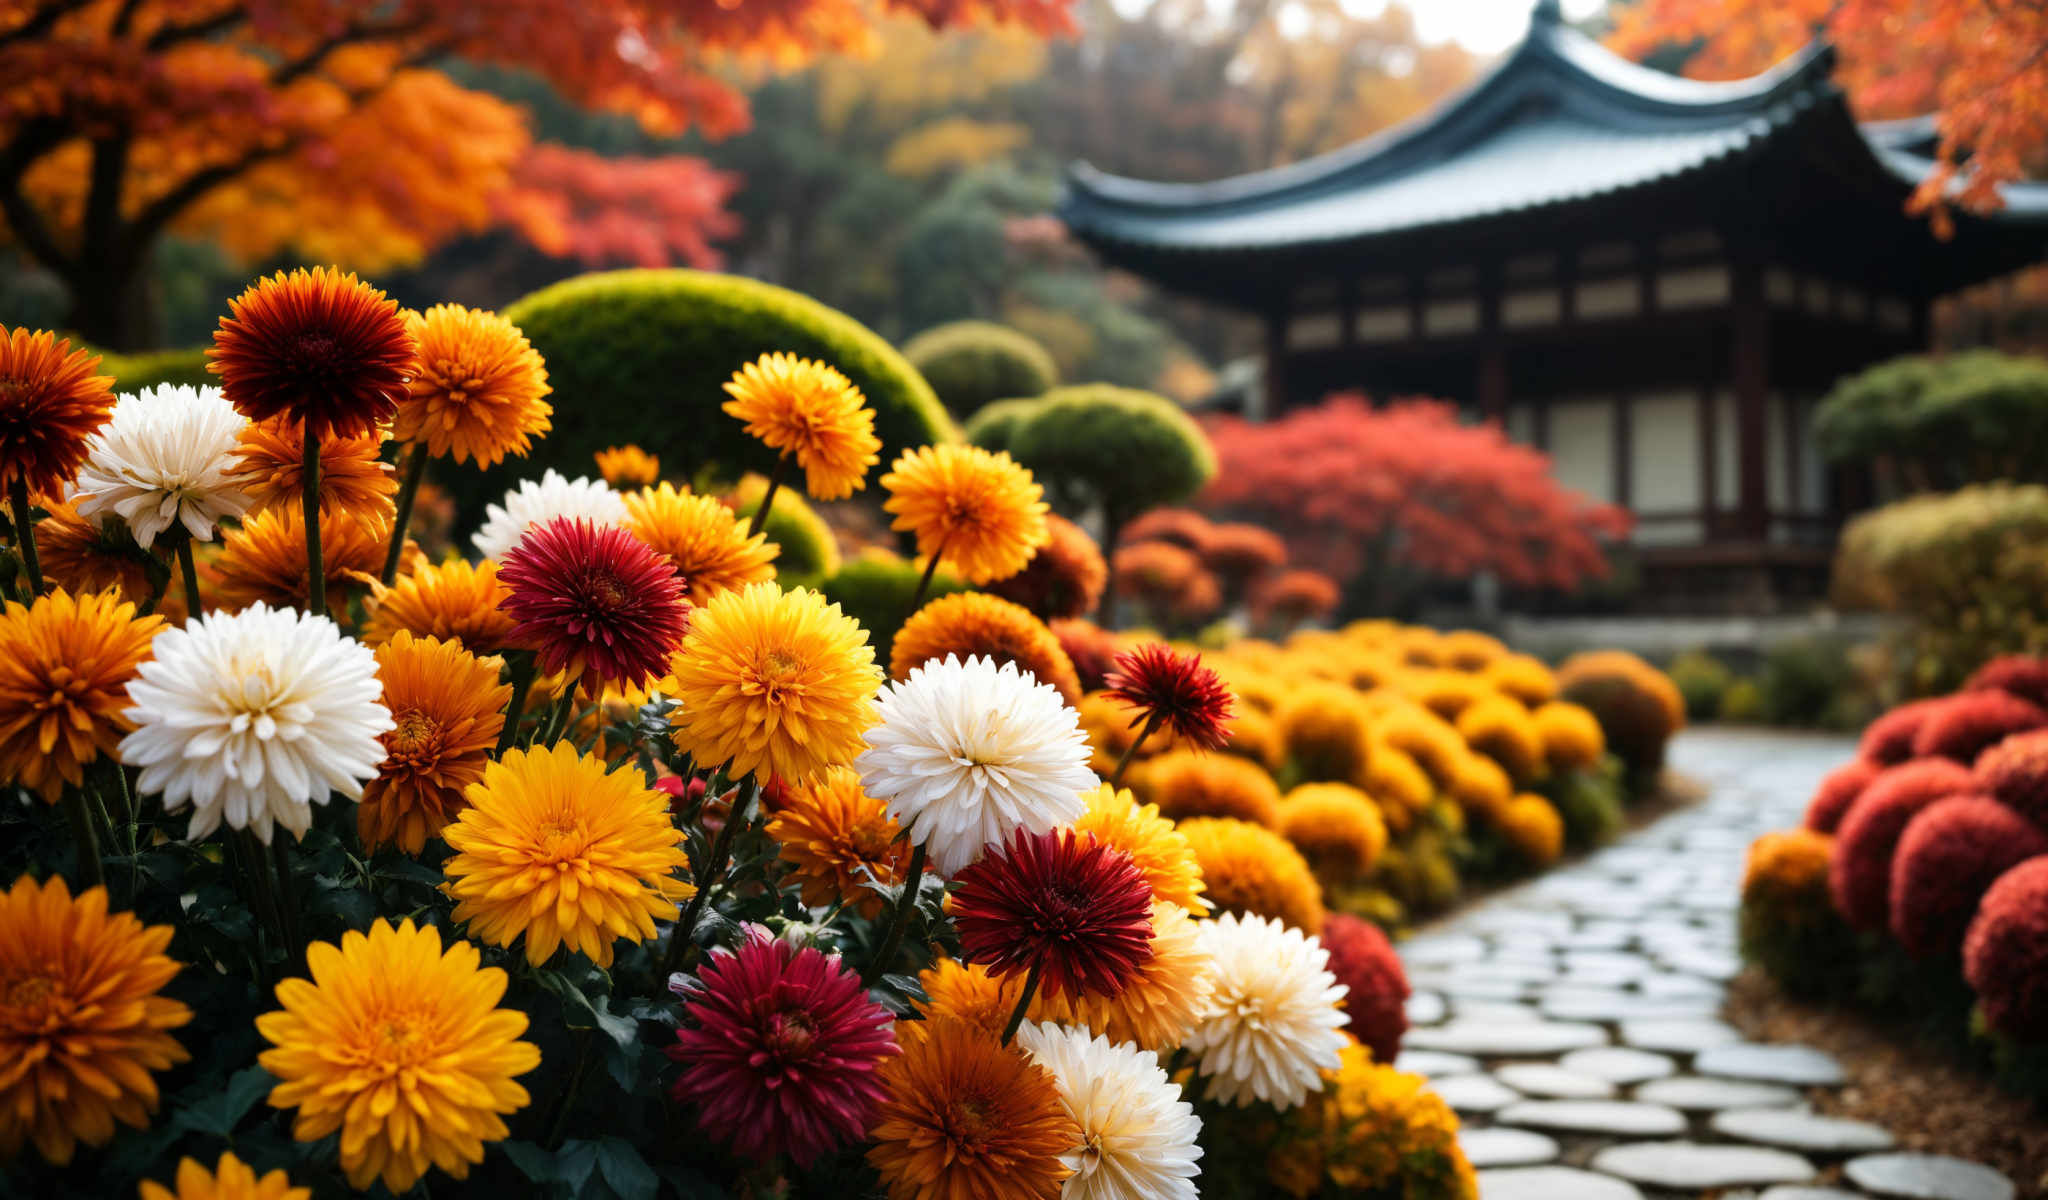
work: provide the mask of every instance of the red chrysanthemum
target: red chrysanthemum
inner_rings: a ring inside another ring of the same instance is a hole
[[[1205,566],[1235,587],[1239,587],[1285,565],[1287,557],[1286,545],[1278,535],[1260,526],[1242,523],[1227,523],[1213,526],[1203,545],[1198,550]]]
[[[1915,757],[1946,757],[1968,765],[1981,751],[2013,734],[2048,726],[2048,711],[2005,691],[1989,690],[1955,694],[1929,714],[1912,740]]]
[[[1039,967],[1042,987],[1056,995],[1116,996],[1152,955],[1151,888],[1129,853],[1066,829],[1033,835],[1020,830],[1008,844],[992,851],[957,875],[958,889],[951,898],[955,924],[968,957],[1000,977]]]
[[[1048,513],[1047,520],[1048,539],[1020,572],[988,584],[985,590],[1022,606],[1043,620],[1083,617],[1096,609],[1107,582],[1107,562],[1091,536],[1070,520]]]
[[[1086,620],[1064,619],[1049,622],[1049,626],[1072,661],[1084,692],[1098,691],[1104,687],[1106,675],[1114,668],[1114,659],[1120,644],[1116,635]]]
[[[2009,693],[2048,709],[2048,658],[2020,655],[2010,655],[1993,658],[1970,675],[1963,685],[1963,691],[2001,690]]]
[[[1959,948],[1984,892],[2010,867],[2035,855],[2048,854],[2048,835],[1988,796],[1955,796],[1934,803],[1911,819],[1892,858],[1890,926],[1906,953],[1921,958],[1952,954]]]
[[[1884,766],[1898,765],[1914,757],[1913,744],[1921,726],[1929,716],[1947,702],[1947,696],[1913,701],[1894,708],[1867,726],[1859,741],[1859,756]]]
[[[1854,928],[1881,931],[1888,923],[1892,855],[1904,830],[1914,816],[1938,800],[1967,791],[1971,785],[1970,772],[1949,760],[1931,759],[1912,762],[1887,770],[1866,786],[1838,826],[1830,869],[1830,890],[1836,908]]]
[[[407,394],[418,348],[395,301],[351,273],[316,267],[260,279],[230,304],[231,316],[223,318],[207,353],[209,369],[220,376],[222,392],[239,412],[261,422],[282,413],[310,425],[315,436],[349,438],[367,435],[392,417]]]
[[[1289,569],[1268,576],[1252,590],[1251,607],[1255,621],[1262,625],[1276,623],[1289,626],[1303,621],[1321,618],[1334,611],[1341,600],[1341,589],[1337,582],[1325,574],[1307,569]]]
[[[869,999],[856,974],[845,968],[838,956],[792,946],[754,925],[734,951],[717,951],[702,969],[684,1008],[689,1023],[664,1052],[684,1068],[670,1090],[674,1100],[695,1104],[703,1127],[743,1157],[760,1160],[787,1153],[800,1167],[864,1135],[885,1091],[876,1066],[898,1050],[889,1012]]]
[[[1138,712],[1131,723],[1134,728],[1142,723],[1169,730],[1179,739],[1208,750],[1219,750],[1228,742],[1234,697],[1215,672],[1203,663],[1198,653],[1180,654],[1162,643],[1147,643],[1116,655],[1115,668],[1105,676],[1106,694]]]
[[[2018,865],[2001,875],[1985,894],[1964,942],[1964,974],[1979,999],[1979,1007],[1989,1029],[2021,1041],[2048,1041],[2048,856],[2039,856]]]
[[[1350,913],[1329,912],[1319,937],[1329,956],[1328,969],[1348,990],[1341,1004],[1349,1018],[1348,1032],[1371,1051],[1376,1062],[1392,1063],[1408,1025],[1405,1008],[1410,989],[1402,964],[1389,939],[1378,927]]]
[[[1975,785],[2037,825],[2048,828],[2048,729],[2012,735],[1979,755],[1974,768]]]
[[[1837,768],[1824,777],[1808,805],[1803,821],[1804,828],[1826,833],[1834,833],[1848,810],[1866,786],[1878,776],[1883,768],[1872,760],[1859,757]]]
[[[543,669],[576,677],[586,670],[604,684],[640,687],[666,674],[689,626],[683,585],[665,558],[620,528],[598,526],[588,520],[561,517],[529,530],[501,564],[497,577],[508,593],[499,606],[517,622],[512,638],[536,646]]]
[[[1174,545],[1193,552],[1204,550],[1213,526],[1205,516],[1190,509],[1163,507],[1148,511],[1124,527],[1120,540],[1126,547],[1147,542],[1160,542]]]
[[[75,349],[52,333],[0,327],[0,498],[19,481],[28,494],[57,495],[74,478],[88,455],[88,438],[106,422],[115,398],[110,388],[112,377],[96,373],[101,360],[84,347]]]

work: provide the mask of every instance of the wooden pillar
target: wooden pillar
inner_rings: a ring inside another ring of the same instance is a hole
[[[1709,375],[1701,384],[1697,397],[1697,442],[1700,474],[1700,494],[1699,501],[1702,517],[1702,541],[1709,542],[1717,540],[1719,527],[1718,466],[1720,454],[1719,439],[1718,391],[1721,371],[1711,351],[1707,357],[1710,364]]]
[[[1615,397],[1612,403],[1612,440],[1614,492],[1613,501],[1624,507],[1633,507],[1633,418],[1631,398],[1626,392]]]
[[[1246,413],[1248,418],[1255,421],[1273,419],[1283,415],[1288,406],[1286,371],[1287,345],[1287,315],[1284,307],[1275,307],[1266,314],[1263,375],[1260,395],[1253,397],[1252,403],[1259,411]]]
[[[1752,259],[1735,265],[1730,358],[1730,375],[1737,417],[1737,461],[1738,467],[1736,529],[1742,538],[1761,542],[1769,539],[1767,462],[1769,366],[1769,320],[1760,265]]]
[[[1497,423],[1506,430],[1510,385],[1500,320],[1500,273],[1497,265],[1489,264],[1481,270],[1478,278],[1479,330],[1475,398],[1483,418]]]

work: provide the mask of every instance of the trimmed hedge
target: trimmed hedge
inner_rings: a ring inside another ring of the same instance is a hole
[[[1097,503],[1115,527],[1150,508],[1179,501],[1197,492],[1216,474],[1216,457],[1206,435],[1178,405],[1154,393],[1100,383],[1057,388],[1035,402],[1008,438],[1010,453],[1067,503]]]
[[[1036,398],[1013,398],[998,400],[982,407],[967,422],[963,431],[968,441],[992,452],[1009,450],[1011,441],[1017,432],[1037,410],[1038,402]]]
[[[992,402],[1009,398],[1040,396],[1059,384],[1058,366],[1043,345],[1020,331],[988,321],[964,320],[937,326],[918,334],[901,348],[906,359],[922,374],[950,411],[965,418]]]
[[[113,376],[115,393],[132,393],[160,384],[178,384],[196,386],[217,385],[219,379],[207,370],[204,347],[125,354],[105,351],[98,372]]]
[[[874,549],[846,562],[823,580],[818,589],[828,601],[839,605],[845,614],[858,620],[868,632],[879,662],[886,666],[890,660],[893,638],[915,610],[913,600],[922,571],[918,565],[886,552]],[[967,584],[941,567],[927,590],[926,601],[945,595],[971,590]]]
[[[798,587],[818,588],[824,579],[840,570],[841,558],[834,532],[797,489],[783,486],[777,490],[772,508],[762,528],[767,540],[778,547],[776,561],[777,581],[785,591]],[[744,478],[728,498],[738,518],[752,518],[766,490],[766,477],[750,474]]]

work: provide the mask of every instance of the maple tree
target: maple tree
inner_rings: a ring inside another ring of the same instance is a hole
[[[453,59],[535,73],[572,103],[629,116],[650,134],[731,135],[748,125],[747,101],[727,80],[733,63],[791,65],[819,52],[872,49],[877,8],[854,0],[433,0],[0,0],[0,236],[62,279],[73,298],[72,326],[92,341],[120,349],[146,338],[142,283],[151,245],[170,229],[214,239],[247,259],[287,251],[369,270],[414,259],[448,238],[506,221],[544,247],[637,259],[662,251],[703,260],[728,184],[709,171],[633,160],[604,165],[535,146],[523,111],[436,68]],[[1042,34],[1069,29],[1068,0],[884,0],[880,7],[933,25],[1011,24]],[[580,229],[579,199],[596,202],[602,229]],[[656,198],[675,184],[688,194],[675,202]]]

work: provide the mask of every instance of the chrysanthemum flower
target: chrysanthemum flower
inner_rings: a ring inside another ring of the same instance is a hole
[[[1117,1042],[1131,1042],[1151,1050],[1178,1046],[1190,1029],[1206,1014],[1214,993],[1213,962],[1199,940],[1199,923],[1178,905],[1156,900],[1151,907],[1152,955],[1129,977],[1123,990],[1114,996],[1086,994],[1076,996],[1056,995],[1041,989],[1035,996],[1028,1015],[1032,1019],[1082,1025]],[[1016,1001],[1012,994],[1009,1006],[996,1018],[998,1034]]]
[[[912,668],[951,656],[963,659],[980,656],[1001,664],[1014,663],[1041,683],[1053,685],[1068,703],[1077,703],[1081,695],[1078,677],[1058,638],[1026,609],[1005,599],[978,592],[961,592],[931,600],[908,619],[896,633],[891,648],[891,676],[898,681],[907,678]]]
[[[1898,841],[1911,819],[1937,800],[1971,792],[1975,782],[1969,768],[1946,758],[1917,759],[1883,771],[1869,783],[1848,810],[1839,825],[1831,862],[1830,889],[1837,910],[1857,929],[1882,931],[1888,923],[1891,868]]]
[[[1891,862],[1889,928],[1901,948],[1913,958],[1946,960],[1959,950],[1984,893],[2008,869],[2025,860],[2048,853],[2048,833],[1989,796],[1956,796],[1935,802],[1911,820],[1900,839]]]
[[[1180,654],[1163,644],[1151,641],[1117,655],[1114,669],[1105,678],[1106,694],[1134,710],[1133,726],[1143,723],[1169,728],[1177,737],[1196,747],[1215,751],[1226,743],[1235,700],[1218,675],[1203,663],[1200,654]]]
[[[1162,814],[1177,821],[1198,817],[1225,817],[1268,826],[1277,825],[1281,795],[1270,774],[1259,765],[1238,757],[1202,755],[1190,750],[1174,750],[1149,760],[1138,777],[1142,784],[1139,792],[1158,805]]]
[[[1534,792],[1514,795],[1499,811],[1495,818],[1503,838],[1527,863],[1537,867],[1548,866],[1559,858],[1563,850],[1564,828],[1562,816],[1547,798]]]
[[[144,1129],[159,1099],[154,1075],[190,1058],[168,1031],[186,1024],[192,1015],[185,1005],[157,994],[181,967],[163,953],[173,934],[172,926],[144,926],[130,913],[108,914],[106,889],[93,887],[74,899],[61,877],[40,884],[22,875],[0,899],[0,1161],[14,1158],[27,1141],[51,1164],[69,1164],[78,1142],[100,1147],[113,1138],[117,1122]]]
[[[1017,1045],[1004,1046],[969,1024],[945,1019],[902,1024],[902,1054],[882,1064],[878,1074],[886,1092],[868,1131],[868,1161],[878,1172],[891,1200],[1055,1200],[1071,1172],[1062,1159],[1080,1143],[1080,1130],[1063,1108],[1054,1076]]]
[[[318,508],[323,517],[342,515],[369,518],[389,517],[398,485],[392,465],[381,460],[383,433],[378,429],[357,435],[322,439],[319,446]],[[248,494],[256,512],[303,505],[303,425],[283,415],[246,424],[234,449],[234,479]]]
[[[1196,854],[1204,882],[1206,898],[1215,910],[1262,915],[1314,934],[1321,930],[1324,914],[1321,890],[1306,860],[1287,840],[1271,829],[1239,820],[1203,817],[1180,821],[1177,828]]]
[[[1100,691],[1108,672],[1113,668],[1115,655],[1122,647],[1117,635],[1084,620],[1055,619],[1048,626],[1060,641],[1074,665],[1084,691],[1090,693]]]
[[[1072,822],[1075,830],[1131,855],[1135,864],[1145,877],[1156,900],[1173,903],[1200,917],[1208,913],[1209,905],[1202,895],[1204,888],[1200,867],[1193,849],[1172,821],[1162,816],[1156,805],[1138,805],[1130,791],[1105,784],[1085,794],[1086,811]]]
[[[518,622],[512,636],[536,647],[542,669],[576,678],[588,672],[602,686],[640,686],[667,673],[689,623],[681,582],[657,553],[622,529],[562,517],[531,530],[503,560],[498,578],[508,592],[501,607]]]
[[[301,1142],[317,1141],[339,1130],[339,1162],[351,1185],[361,1191],[379,1179],[396,1195],[408,1190],[434,1165],[459,1180],[484,1156],[484,1144],[509,1136],[503,1117],[528,1105],[530,1095],[513,1079],[537,1067],[541,1055],[533,1044],[517,1040],[529,1025],[525,1013],[499,1006],[508,978],[499,968],[481,968],[477,947],[459,939],[444,948],[438,929],[378,919],[367,934],[347,931],[338,945],[315,941],[306,951],[310,979],[288,978],[276,987],[280,1009],[257,1018],[257,1032],[274,1045],[258,1061],[279,1082],[268,1097],[273,1108],[297,1108],[292,1135]]]
[[[2017,865],[2000,876],[1986,892],[1966,935],[1963,949],[1964,975],[1976,995],[1986,1025],[1993,1031],[2023,1042],[2037,1043],[2048,1037],[2048,990],[2041,983],[2048,975],[2048,856],[2040,856]]]
[[[715,497],[678,490],[664,481],[657,486],[626,494],[626,529],[665,558],[682,581],[691,604],[701,606],[717,594],[776,578],[775,559],[780,547],[766,541],[766,534],[748,534],[746,523]]]
[[[1973,770],[1975,785],[2039,826],[2048,829],[2048,731],[2033,731],[2015,735],[1986,750],[1978,757]]]
[[[780,858],[791,867],[789,878],[800,885],[802,903],[815,907],[846,902],[870,920],[881,912],[883,900],[863,881],[862,870],[884,884],[902,883],[909,855],[908,847],[896,839],[900,828],[888,815],[886,804],[863,791],[858,774],[846,766],[834,766],[806,783],[788,787],[767,827],[768,834],[781,845]]]
[[[239,481],[230,478],[238,433],[246,423],[216,388],[163,385],[120,398],[104,426],[91,438],[87,459],[72,486],[71,499],[81,518],[118,515],[145,550],[172,524],[180,525],[194,539],[209,542],[222,519],[242,517],[252,503]]]
[[[1325,1075],[1324,1086],[1284,1118],[1279,1138],[1267,1159],[1269,1175],[1291,1195],[1372,1195],[1390,1191],[1410,1195],[1478,1200],[1479,1180],[1458,1142],[1459,1119],[1423,1076],[1399,1071],[1375,1059],[1364,1047],[1348,1042],[1341,1053],[1341,1066]]]
[[[1129,855],[1069,829],[1036,834],[1021,832],[959,872],[948,903],[964,949],[972,960],[987,964],[998,976],[1040,970],[1043,988],[1057,995],[1084,994],[1115,996],[1151,956],[1151,889]]]
[[[2048,727],[2048,711],[2002,690],[1984,690],[1954,694],[1927,716],[1914,737],[1913,753],[1916,758],[1945,757],[1966,764],[1973,763],[1980,752],[2013,734]]]
[[[1341,587],[1327,575],[1309,569],[1289,569],[1268,576],[1252,589],[1251,608],[1255,622],[1262,626],[1275,624],[1290,627],[1302,621],[1321,618],[1334,611],[1341,598]]]
[[[888,802],[891,816],[908,829],[913,843],[925,846],[940,873],[953,876],[979,856],[985,846],[1005,841],[1017,829],[1039,834],[1076,820],[1084,810],[1082,791],[1096,786],[1076,714],[1050,685],[1035,682],[1012,664],[998,666],[986,658],[952,659],[912,669],[907,679],[885,688],[880,697],[881,723],[870,731],[856,765],[869,792]]]
[[[128,688],[164,620],[161,616],[136,617],[135,606],[105,592],[75,597],[60,589],[28,604],[8,603],[0,611],[0,777],[37,793],[50,805],[58,802],[66,785],[82,786],[84,766],[117,749],[120,736],[132,726],[124,715]]]
[[[883,508],[895,516],[892,529],[914,532],[920,556],[940,556],[948,567],[970,583],[978,584],[1012,575],[1023,568],[1048,536],[1041,488],[1026,469],[1003,454],[964,444],[949,443],[915,448],[901,455],[880,483],[891,494]]]
[[[457,901],[454,914],[479,940],[507,948],[523,936],[527,961],[539,966],[564,944],[605,968],[612,963],[614,942],[620,938],[653,939],[656,921],[677,918],[676,899],[689,893],[675,873],[687,867],[681,836],[669,819],[667,796],[645,786],[635,771],[606,772],[606,764],[565,741],[548,748],[510,751],[485,767],[481,779],[466,789],[467,805],[441,835],[458,853],[443,866],[449,895]]]
[[[874,693],[881,679],[865,629],[818,594],[802,587],[784,594],[774,583],[758,583],[719,595],[694,611],[675,674],[679,707],[674,717],[677,745],[701,765],[725,764],[729,776],[777,777],[792,783],[807,781],[831,766],[848,764],[860,752],[862,735],[876,719]]]
[[[989,584],[988,591],[1020,605],[1045,621],[1086,617],[1095,611],[1107,584],[1108,564],[1093,538],[1077,524],[1055,514],[1046,515],[1048,537],[1021,571]]]
[[[561,518],[584,519],[600,527],[624,525],[628,511],[621,495],[601,480],[582,478],[572,480],[549,468],[538,481],[527,479],[508,491],[502,503],[487,506],[484,522],[473,536],[472,545],[479,557],[502,559],[532,527]]]
[[[94,374],[101,358],[84,348],[73,351],[68,340],[57,340],[52,333],[0,327],[0,495],[21,484],[28,493],[59,495],[87,459],[90,436],[106,422],[115,402],[111,377]]]
[[[300,508],[281,506],[256,515],[223,538],[221,553],[210,565],[217,582],[207,598],[231,613],[259,603],[280,607],[305,607],[308,602],[308,559],[303,516]],[[322,562],[327,594],[332,599],[365,589],[376,578],[388,551],[391,527],[389,511],[365,519],[340,515],[321,517]],[[409,538],[403,562],[417,563],[423,555]]]
[[[1018,1040],[1035,1061],[1052,1072],[1064,1110],[1080,1130],[1079,1141],[1062,1159],[1073,1173],[1062,1189],[1062,1200],[1193,1200],[1198,1194],[1193,1180],[1199,1173],[1201,1121],[1159,1063],[1154,1051],[1076,1030],[1030,1022],[1019,1029]]]
[[[1581,705],[1554,700],[1539,707],[1532,714],[1547,762],[1556,771],[1594,766],[1606,752],[1605,734],[1596,717]]]
[[[1320,879],[1336,883],[1352,882],[1369,872],[1386,845],[1388,836],[1385,821],[1371,798],[1358,789],[1342,783],[1311,783],[1298,786],[1284,797],[1279,810],[1279,830],[1303,854]]]
[[[215,1170],[210,1171],[194,1158],[186,1157],[180,1160],[172,1188],[149,1180],[139,1184],[139,1200],[311,1200],[311,1188],[293,1186],[283,1168],[275,1169],[260,1177],[232,1152],[222,1153]]]
[[[466,649],[483,657],[526,647],[514,634],[515,620],[500,607],[508,593],[498,576],[499,564],[487,559],[474,564],[458,558],[441,563],[417,566],[411,573],[400,576],[392,586],[375,590],[362,636],[372,646],[381,646],[402,630],[418,636],[460,641]]]
[[[1342,1003],[1350,1034],[1371,1050],[1375,1060],[1390,1064],[1397,1055],[1401,1039],[1407,1028],[1406,1003],[1411,991],[1402,962],[1389,939],[1377,926],[1349,913],[1331,912],[1319,937],[1328,954],[1328,967],[1335,979],[1347,989]]]
[[[518,328],[497,313],[441,303],[423,313],[406,311],[405,324],[418,345],[418,367],[392,419],[392,437],[399,442],[423,442],[431,457],[475,462],[479,468],[492,466],[507,455],[526,455],[534,438],[548,433],[552,408],[544,398],[551,391],[542,359]]]
[[[741,368],[723,388],[732,398],[724,403],[723,412],[746,423],[745,432],[781,454],[793,456],[806,475],[806,492],[817,500],[843,499],[864,486],[866,470],[878,463],[881,443],[874,433],[874,415],[858,388],[832,366],[783,353],[769,353]]]
[[[149,560],[151,556],[136,544],[132,534],[118,517],[84,518],[69,504],[45,497],[37,501],[49,514],[37,522],[35,531],[42,571],[48,584],[79,594],[109,590],[139,606],[152,594]],[[184,611],[181,589],[174,585],[160,598],[155,611],[174,621],[181,620]]]
[[[457,643],[419,637],[402,630],[375,651],[384,704],[396,726],[381,736],[387,754],[375,779],[366,784],[357,812],[359,834],[367,850],[393,844],[407,854],[418,855],[428,837],[440,833],[464,804],[463,790],[480,779],[501,731],[511,688],[500,683],[497,663],[480,660]]]
[[[646,451],[635,443],[622,446],[612,446],[596,452],[593,457],[600,474],[609,484],[622,490],[652,488],[661,480],[659,457]]]
[[[1346,1017],[1339,1005],[1346,993],[1328,969],[1328,951],[1300,930],[1260,917],[1229,914],[1201,925],[1202,943],[1216,961],[1215,992],[1209,1014],[1190,1034],[1184,1046],[1196,1056],[1196,1071],[1209,1079],[1206,1096],[1222,1103],[1242,1106],[1258,1099],[1283,1110],[1297,1105],[1320,1084],[1319,1071],[1337,1068],[1344,1045]]]
[[[684,1068],[670,1090],[674,1099],[696,1105],[701,1126],[744,1158],[761,1159],[787,1153],[801,1168],[845,1144],[860,1139],[887,1092],[876,1067],[898,1052],[889,1012],[867,997],[856,973],[814,948],[797,948],[754,925],[735,950],[716,950],[699,973],[698,985],[685,1002],[686,1025],[666,1052]]]
[[[225,397],[246,417],[261,422],[282,413],[310,425],[318,438],[364,436],[393,416],[416,367],[417,346],[395,302],[352,274],[318,267],[260,279],[230,304],[231,316],[223,318],[207,353],[209,369],[220,376]]]
[[[972,1027],[991,1040],[999,1039],[1021,995],[1023,979],[1018,976],[998,977],[985,965],[943,956],[919,974],[919,984],[927,996],[923,1011],[926,1022],[955,1021]],[[1039,1006],[1035,998],[1033,1010]]]
[[[237,614],[213,614],[161,632],[127,691],[133,705],[123,715],[137,727],[119,745],[122,762],[142,768],[137,785],[143,794],[161,794],[166,811],[195,808],[188,837],[202,839],[223,823],[252,831],[268,845],[275,824],[302,838],[311,823],[311,804],[324,804],[333,792],[356,799],[386,754],[379,736],[394,726],[382,704],[372,650],[344,636],[331,620],[259,603]]]
[[[1360,784],[1369,770],[1371,740],[1375,723],[1358,694],[1346,683],[1314,682],[1290,690],[1274,714],[1289,757],[1295,762],[1302,778]]]
[[[1921,727],[1930,717],[1944,708],[1950,697],[1930,697],[1896,706],[1866,727],[1859,739],[1858,755],[1882,766],[1898,765],[1914,757],[1913,745]]]

